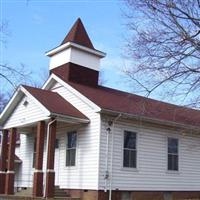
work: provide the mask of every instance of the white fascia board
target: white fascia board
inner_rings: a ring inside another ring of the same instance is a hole
[[[52,86],[50,85],[54,85],[56,82],[55,78],[54,80],[53,77],[56,76],[52,73],[47,80],[46,80],[41,88],[43,89],[47,89],[47,90]]]
[[[105,57],[106,55],[106,53],[96,50],[91,49],[81,45],[79,45],[75,43],[71,42],[67,42],[67,43],[55,48],[56,49],[53,49],[46,53],[45,55],[50,57],[57,53],[58,53],[64,50],[65,49],[70,48],[68,47],[73,47],[87,52],[95,55],[101,58]]]
[[[102,109],[93,102],[78,91],[67,83],[54,74],[51,74],[51,75],[47,81],[42,88],[43,89],[49,89],[50,84],[51,86],[51,81],[55,80],[63,86],[69,90],[75,95],[76,95],[78,99],[79,98],[86,104],[90,107],[96,112],[100,112],[101,110]]]
[[[64,115],[55,113],[51,113],[52,118],[53,117],[56,117],[57,121],[63,121],[71,123],[86,123],[86,124],[90,122],[90,120],[88,119],[84,119],[71,116]]]
[[[19,86],[8,103],[2,112],[0,116],[0,124],[3,124],[6,120],[9,114],[9,112],[13,112],[12,111],[18,103],[22,98],[23,97],[23,93],[21,91]]]
[[[47,116],[51,115],[50,114],[50,111],[43,105],[30,93],[22,86],[20,86],[21,91],[28,97],[32,99],[41,109],[45,114]]]
[[[139,115],[131,114],[123,112],[115,111],[107,109],[102,109],[100,113],[105,114],[113,114],[115,117],[119,115],[120,114],[123,119],[123,117],[129,119],[144,120],[144,121],[156,124],[165,125],[179,128],[183,128],[187,129],[198,130],[199,132],[200,128],[199,126],[191,125],[186,125],[182,123],[175,122],[164,120],[148,117],[143,116]]]
[[[16,127],[18,128],[27,127],[32,125],[38,122],[39,121],[45,121],[50,119],[50,117],[48,116],[44,116],[46,117],[37,118],[37,120],[35,121],[31,121],[30,123],[24,122],[25,123],[20,123],[20,125]],[[3,129],[9,129],[14,127],[8,126],[3,126]]]
[[[3,125],[9,116],[10,113],[14,110],[16,106],[20,101],[24,95],[25,95],[33,100],[41,109],[45,114],[47,117],[50,116],[50,112],[33,96],[22,86],[19,86],[18,88],[7,105],[6,106],[2,113],[1,112],[0,119],[0,124]],[[5,128],[12,128],[10,127],[2,127]]]

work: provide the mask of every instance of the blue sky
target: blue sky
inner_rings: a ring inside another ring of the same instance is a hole
[[[28,3],[24,0],[1,0],[1,20],[8,22],[8,30],[9,34],[6,45],[4,45],[2,50],[3,62],[13,66],[21,63],[25,64],[26,68],[32,71],[32,75],[35,81],[40,81],[43,76],[45,69],[48,69],[49,58],[45,56],[45,52],[59,45],[71,27],[78,17],[81,18],[92,41],[95,47],[96,48],[107,53],[107,57],[102,60],[101,67],[105,81],[105,85],[119,89],[126,90],[130,90],[121,75],[121,70],[125,62],[125,60],[122,55],[125,42],[126,28],[124,24],[125,21],[122,15],[123,2],[118,0],[107,0],[97,1],[87,0],[89,1],[79,0],[52,1],[44,0],[29,0]],[[6,88],[5,86],[2,90]]]

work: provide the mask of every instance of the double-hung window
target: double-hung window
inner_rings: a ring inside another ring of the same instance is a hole
[[[137,147],[136,143],[137,135],[135,132],[128,131],[124,131],[124,137],[123,154],[123,167],[134,168],[136,168],[137,164]]]
[[[178,145],[179,143],[177,138],[170,138],[172,137],[168,138],[168,170],[177,171],[178,171],[179,165],[179,161],[178,163],[179,158]]]
[[[67,140],[66,155],[66,166],[75,166],[76,160],[76,154],[77,138],[77,134],[74,130],[74,132],[71,132],[67,133]]]

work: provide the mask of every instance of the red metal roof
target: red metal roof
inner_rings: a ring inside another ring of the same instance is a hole
[[[69,84],[89,99],[100,107],[100,108],[134,115],[151,118],[151,119],[164,120],[169,122],[173,122],[182,124],[187,125],[200,126],[200,111],[193,109],[179,106],[159,101],[148,98],[133,94],[124,92],[106,87],[100,86],[93,87],[81,84],[74,83],[68,81]]]
[[[80,18],[78,18],[74,25],[73,25],[71,29],[67,35],[64,39],[61,44],[62,45],[68,42],[73,42],[80,45],[93,49],[94,49],[94,47],[88,35]]]
[[[69,116],[82,119],[88,119],[87,117],[78,110],[71,104],[58,94],[58,93],[50,91],[32,87],[23,85],[24,88],[32,95],[48,110],[52,113],[54,113]]]

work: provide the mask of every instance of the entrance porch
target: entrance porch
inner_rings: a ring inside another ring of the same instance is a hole
[[[0,167],[0,194],[9,195],[14,195],[19,187],[24,188],[28,188],[32,187],[32,197],[41,197],[50,198],[54,197],[54,191],[56,178],[59,171],[58,169],[59,163],[55,162],[56,146],[56,137],[58,134],[58,129],[63,126],[66,127],[75,127],[84,125],[89,123],[88,118],[62,97],[58,93],[31,87],[27,86],[20,86],[0,116],[0,124],[3,128],[3,136],[1,144]],[[23,140],[21,141],[20,148],[16,147],[16,140],[17,133],[21,133]],[[19,153],[22,162],[19,167],[15,165],[15,153]]]
[[[52,119],[39,121],[31,124],[3,130],[3,134],[1,150],[0,180],[0,193],[7,196],[14,195],[15,197],[19,196],[34,197],[43,197],[48,198],[57,197],[69,197],[67,193],[59,188],[59,164],[60,160],[59,151],[59,131],[57,130],[64,129],[69,130],[77,129],[80,127],[85,126],[85,123],[70,120],[55,118],[50,118]],[[16,146],[16,136],[19,132],[21,136],[20,146]],[[18,155],[22,163],[15,163],[14,160],[15,154]]]

